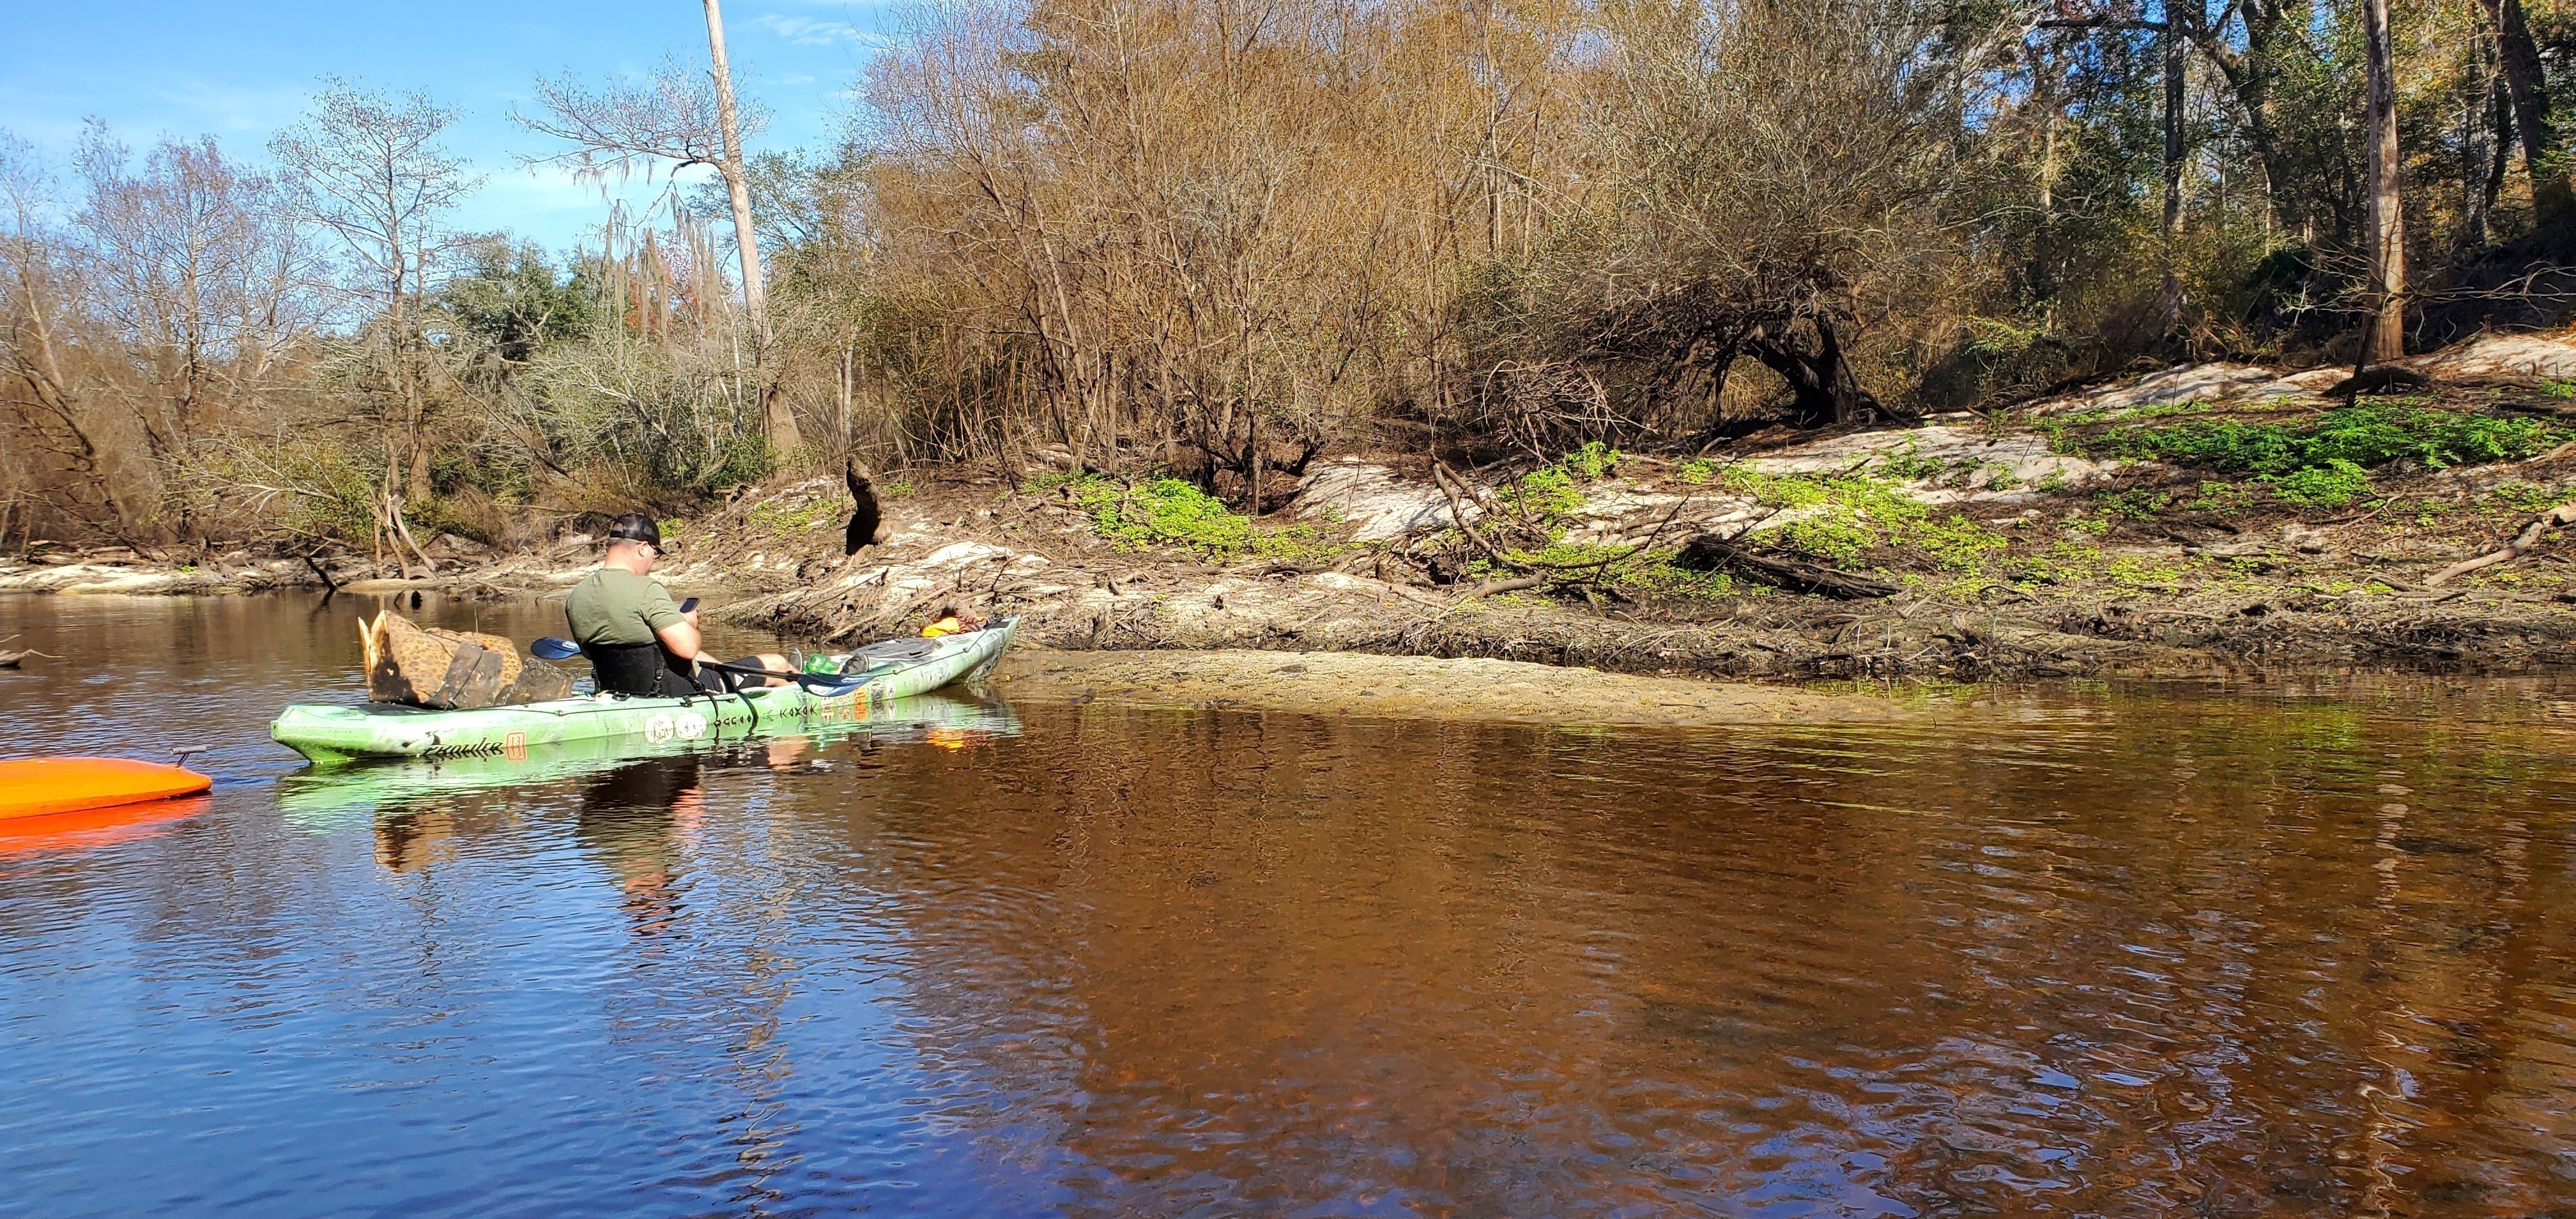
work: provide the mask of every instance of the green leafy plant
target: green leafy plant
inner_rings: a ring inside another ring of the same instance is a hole
[[[2168,492],[2143,488],[2133,488],[2099,495],[2095,501],[2096,511],[2105,518],[2145,521],[2153,520],[2172,503],[2172,495]]]
[[[2222,516],[2234,516],[2256,501],[2256,490],[2242,484],[2219,481],[2204,481],[2199,484],[2197,496],[2185,505],[2187,509]]]
[[[1515,506],[1526,516],[1543,521],[1565,516],[1580,510],[1586,502],[1584,495],[1576,486],[1572,475],[1559,466],[1551,465],[1529,472],[1511,485],[1511,493]]]
[[[1250,548],[1255,534],[1251,518],[1232,513],[1222,502],[1181,479],[1159,478],[1130,487],[1102,477],[1078,483],[1073,501],[1093,512],[1095,533],[1128,549],[1142,549],[1155,544],[1178,545],[1213,553],[1237,552]]]
[[[1942,511],[1901,494],[1885,481],[1855,476],[1817,478],[1789,475],[1764,475],[1737,467],[1729,470],[1726,485],[1767,505],[1801,512],[1798,518],[1768,532],[1772,538],[1784,546],[1839,563],[1854,562],[1867,550],[1893,546],[1914,550],[1943,570],[1975,572],[1989,554],[2010,544],[2002,534],[1974,520]]]
[[[1351,549],[1350,545],[1324,540],[1313,525],[1297,524],[1274,530],[1261,529],[1251,518],[1234,512],[1190,482],[1165,476],[1131,485],[1103,475],[1053,477],[1047,489],[1070,488],[1069,500],[1091,513],[1093,532],[1124,550],[1139,551],[1160,545],[1181,548],[1216,557],[1252,553],[1292,559],[1325,559]]]
[[[1597,481],[1614,472],[1623,457],[1620,451],[1599,441],[1589,441],[1557,463],[1562,469],[1587,481]]]
[[[2081,442],[2062,432],[2057,447],[2124,458],[2156,460],[2263,477],[2278,477],[2341,460],[2368,469],[2407,459],[2432,468],[2530,458],[2560,440],[2560,429],[2543,420],[2500,418],[2403,406],[2400,400],[2340,408],[2309,419],[2288,421],[2199,420],[2162,428],[2122,428]]]
[[[2284,501],[2309,507],[2336,508],[2347,505],[2369,493],[2371,486],[2369,473],[2358,464],[2342,458],[2331,458],[2325,465],[2303,467],[2278,479],[2273,485],[2275,496]]]
[[[846,510],[837,498],[823,497],[796,499],[783,496],[766,500],[753,506],[748,515],[752,525],[776,533],[791,533],[813,528],[825,522],[839,519],[846,515]]]
[[[2519,480],[2503,482],[2492,489],[2491,495],[2503,506],[2518,512],[2535,513],[2545,512],[2576,497],[2576,488],[2550,489]]]
[[[1874,472],[1882,476],[1899,480],[1939,480],[1950,472],[1949,464],[1943,460],[1923,455],[1914,440],[1909,438],[1903,451],[1889,455],[1881,460]]]

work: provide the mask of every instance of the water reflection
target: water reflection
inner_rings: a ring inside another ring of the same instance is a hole
[[[652,759],[622,766],[584,785],[574,830],[576,840],[616,877],[625,895],[624,904],[639,933],[652,934],[665,928],[673,912],[672,889],[680,874],[685,837],[692,834],[706,810],[697,758]]]
[[[101,809],[23,818],[0,819],[0,862],[17,856],[36,859],[74,855],[121,843],[141,841],[162,834],[174,823],[205,813],[211,806],[211,799],[202,795]]]
[[[233,1208],[275,1213],[1616,1214],[2552,1214],[2576,1206],[2576,684],[2415,678],[2253,690],[2169,685],[1989,692],[1924,724],[1858,731],[1603,733],[1262,715],[951,703],[901,722],[645,759],[567,757],[519,771],[467,763],[294,775],[290,758],[154,837],[0,865],[0,1145],[10,1148],[11,1208],[50,1214]],[[93,698],[64,722],[118,711]]]

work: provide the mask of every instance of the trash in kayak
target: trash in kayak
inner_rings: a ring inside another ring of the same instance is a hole
[[[212,785],[212,778],[177,766],[119,758],[68,757],[0,760],[0,820],[46,816],[155,801],[204,792]]]

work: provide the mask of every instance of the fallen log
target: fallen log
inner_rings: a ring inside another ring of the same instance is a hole
[[[2352,375],[2325,390],[2323,397],[2348,400],[2361,395],[2379,395],[2394,390],[2430,388],[2433,379],[2424,372],[2398,365],[2382,364],[2360,368]]]
[[[2455,577],[2522,557],[2535,547],[2542,535],[2552,528],[2576,523],[2576,503],[2562,505],[2535,519],[2502,549],[2456,563],[2426,578],[2423,582],[2425,588],[2438,587]]]
[[[1691,540],[1674,560],[1674,566],[1697,571],[1724,571],[1790,591],[1848,600],[1888,597],[1899,591],[1897,586],[1873,578],[1777,553],[1755,553],[1714,534],[1703,534]]]

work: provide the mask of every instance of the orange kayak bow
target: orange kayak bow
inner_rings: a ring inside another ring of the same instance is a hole
[[[125,759],[92,757],[0,760],[0,820],[51,815],[156,801],[204,792],[213,784],[211,778],[180,767]]]

